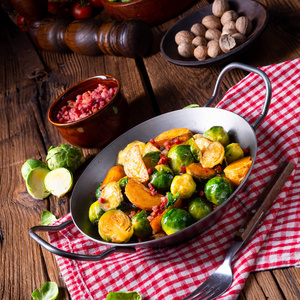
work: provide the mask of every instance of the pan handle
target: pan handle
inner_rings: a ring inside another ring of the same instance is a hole
[[[103,259],[107,257],[116,252],[133,253],[136,251],[134,247],[112,247],[106,250],[98,255],[85,255],[73,253],[68,252],[57,248],[53,246],[40,237],[35,232],[39,231],[46,232],[56,232],[61,230],[73,224],[73,220],[71,219],[61,224],[56,226],[36,226],[29,229],[29,235],[37,242],[46,249],[52,253],[56,255],[64,257],[70,259],[84,261],[98,261]]]
[[[229,64],[225,67],[223,69],[219,75],[216,82],[212,97],[208,100],[204,107],[208,107],[215,99],[218,95],[220,91],[220,85],[225,75],[231,70],[236,68],[244,70],[250,72],[252,72],[260,76],[263,80],[265,84],[266,89],[266,93],[264,105],[262,109],[262,113],[259,116],[255,121],[252,126],[255,130],[261,123],[267,115],[269,108],[271,100],[272,90],[272,88],[269,77],[266,74],[266,73],[259,69],[242,63],[235,62]]]

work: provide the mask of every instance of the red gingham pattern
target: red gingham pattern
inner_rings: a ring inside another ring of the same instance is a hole
[[[196,239],[178,247],[158,249],[139,249],[133,254],[115,254],[99,262],[82,262],[56,257],[63,277],[73,300],[105,299],[109,291],[134,290],[142,294],[145,299],[152,300],[181,300],[204,281],[222,262],[233,240],[233,236],[260,194],[281,160],[290,160],[297,166],[249,243],[233,258],[234,280],[232,286],[220,299],[236,299],[243,287],[251,271],[300,265],[300,169],[298,164],[300,153],[300,59],[261,68],[270,78],[272,85],[272,100],[268,114],[256,131],[258,142],[258,152],[253,170],[247,181],[247,185],[237,195],[230,208],[218,222],[206,232]],[[251,73],[228,91],[217,107],[235,112],[245,118],[251,125],[256,120],[261,111],[265,96],[265,89],[263,81],[258,75]],[[75,226],[73,224],[59,233],[48,233],[51,244],[66,251],[94,255],[102,252],[108,248],[90,240],[79,232]],[[71,218],[69,213],[54,224],[59,224]]]

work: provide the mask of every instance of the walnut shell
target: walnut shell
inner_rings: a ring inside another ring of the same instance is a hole
[[[182,56],[187,58],[192,57],[193,57],[194,53],[194,49],[195,49],[194,45],[193,45],[190,43],[183,42],[185,43],[181,43],[178,47],[178,53]]]
[[[240,33],[236,33],[231,36],[235,39],[237,45],[239,45],[243,44],[246,40],[246,36]]]
[[[183,31],[179,31],[175,36],[175,43],[176,41],[177,45],[180,45],[182,43],[191,43],[194,37],[194,36],[191,32],[186,30],[181,30]]]
[[[227,0],[214,0],[213,4],[212,5],[212,9],[213,15],[218,16],[216,17],[221,17],[229,8],[229,4]]]
[[[206,29],[203,24],[197,23],[195,23],[191,28],[191,30],[190,30],[194,35],[195,36],[204,36],[205,34]]]
[[[202,24],[208,29],[221,29],[221,23],[219,18],[213,15],[206,15],[202,20]]]
[[[194,49],[194,55],[197,60],[202,61],[206,59],[207,58],[207,54],[208,48],[205,46],[199,46]]]
[[[222,16],[220,20],[221,24],[224,26],[227,22],[232,21],[236,21],[238,18],[238,13],[233,10],[229,10],[225,12]]]
[[[205,39],[206,37],[207,41],[214,40],[219,40],[219,39],[221,36],[221,31],[217,29],[208,29],[205,34]]]
[[[247,36],[248,35],[249,35],[252,29],[252,24],[249,18],[245,16],[240,16],[236,21],[236,27],[237,31]]]
[[[227,53],[231,50],[236,46],[236,42],[234,38],[231,35],[225,34],[223,35],[222,35],[219,41],[219,45],[221,49],[224,53]]]

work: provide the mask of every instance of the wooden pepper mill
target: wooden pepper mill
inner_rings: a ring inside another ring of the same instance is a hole
[[[16,11],[30,21],[29,34],[36,47],[42,50],[60,53],[71,51],[81,55],[99,55],[103,54],[129,57],[133,58],[146,56],[150,51],[153,39],[153,35],[150,26],[146,23],[140,20],[113,21],[108,23],[103,23],[95,19],[83,19],[73,21],[65,18],[47,17],[47,0],[11,0]],[[37,7],[34,10],[33,6]]]

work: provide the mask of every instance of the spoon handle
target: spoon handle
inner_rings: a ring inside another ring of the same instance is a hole
[[[235,240],[239,240],[245,243],[248,241],[256,229],[274,201],[287,180],[294,169],[295,166],[292,162],[282,161],[267,184],[264,190],[242,225],[235,235]]]

